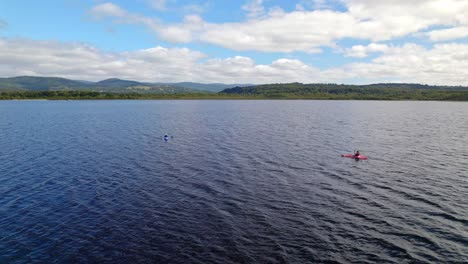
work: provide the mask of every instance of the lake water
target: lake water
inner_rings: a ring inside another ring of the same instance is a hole
[[[408,262],[427,263],[463,262],[468,260],[468,103],[439,102],[319,101],[0,101],[0,263],[125,263],[314,263],[319,262],[342,263],[404,263]],[[339,156],[357,149],[370,158],[366,162]],[[162,137],[165,133],[173,137],[166,142]]]

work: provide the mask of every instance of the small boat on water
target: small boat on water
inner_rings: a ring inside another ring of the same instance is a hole
[[[343,154],[341,155],[342,157],[353,158],[359,160],[366,160],[369,158],[366,156],[362,155],[358,154],[360,155],[350,154]]]

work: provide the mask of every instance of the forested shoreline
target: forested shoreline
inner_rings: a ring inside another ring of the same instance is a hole
[[[354,89],[342,89],[307,91],[293,91],[289,92],[281,91],[267,91],[257,92],[251,91],[228,92],[224,91],[220,93],[190,93],[168,94],[151,94],[129,93],[109,93],[89,91],[22,91],[0,92],[0,100],[32,100],[36,99],[59,100],[147,100],[180,99],[238,99],[242,100],[257,99],[288,99],[292,100],[297,99],[322,100],[425,100],[448,101],[468,101],[468,91],[444,90],[403,89],[378,89],[374,88],[364,89],[352,88]]]

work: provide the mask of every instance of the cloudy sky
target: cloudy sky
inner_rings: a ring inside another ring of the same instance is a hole
[[[0,5],[0,77],[27,75],[40,76],[52,76],[94,81],[115,77],[142,81],[169,82],[191,81],[206,83],[281,83],[294,82],[313,83],[317,82],[362,84],[381,82],[402,82],[449,85],[468,85],[468,0],[228,0],[54,0],[33,1],[25,0],[1,0]]]

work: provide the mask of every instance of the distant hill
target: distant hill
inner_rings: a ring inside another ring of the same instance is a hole
[[[464,98],[468,92],[468,87],[462,86],[439,86],[403,83],[385,83],[365,85],[325,84],[304,84],[300,83],[278,84],[250,85],[235,84],[231,85],[218,83],[205,84],[189,82],[171,83],[151,83],[113,78],[95,82],[53,77],[18,76],[20,77],[0,78],[0,91],[20,92],[37,91],[84,91],[104,93],[114,93],[161,94],[207,93],[218,92],[225,95],[262,97],[263,98],[290,98],[347,99],[353,98],[362,99],[415,99],[422,98],[448,100],[452,98]]]
[[[463,91],[468,90],[468,86],[451,86],[429,85],[425,84],[403,83],[376,83],[378,84],[362,85],[356,85],[356,87],[367,88],[387,88],[408,89],[417,89],[428,90],[426,89],[433,90],[458,90]]]
[[[141,83],[116,79],[106,80],[95,83],[90,83],[57,78],[53,79],[40,79],[36,82],[28,76],[27,78],[5,78],[0,80],[0,87],[9,87],[0,90],[0,100],[25,99],[48,99],[52,100],[75,99],[208,99],[295,99],[334,100],[426,100],[449,101],[468,101],[468,87],[450,86],[433,86],[414,84],[384,84],[360,85],[312,84],[291,83],[287,84],[272,84],[243,87],[237,87],[226,89],[218,93],[206,92],[170,85]]]
[[[464,86],[437,86],[417,84],[397,83],[387,83],[364,85],[329,84],[313,84],[291,83],[286,84],[268,84],[251,86],[239,87],[225,89],[220,93],[235,94],[248,94],[252,95],[277,94],[296,94],[301,95],[315,93],[333,93],[337,94],[341,93],[362,92],[376,90],[380,90],[384,91],[389,89],[394,91],[399,90],[430,90],[453,91],[468,91],[468,87]]]
[[[100,92],[123,93],[181,93],[198,92],[198,90],[171,84],[157,84],[145,83],[128,80],[123,80],[115,78],[105,80],[97,82],[91,82],[79,80],[72,80],[64,78],[50,77],[43,77],[21,76],[20,77],[0,78],[0,91],[74,91],[95,91]]]
[[[110,78],[112,79],[108,79],[104,80],[94,83],[95,86],[102,87],[120,88],[129,87],[143,85],[140,83],[135,81],[125,80],[114,78]]]
[[[217,83],[206,84],[190,82],[168,83],[155,83],[141,82],[130,80],[124,80],[116,78],[112,78],[96,82],[85,81],[81,80],[72,80],[64,78],[48,77],[18,76],[20,77],[0,78],[0,91],[68,91],[75,90],[107,92],[126,93],[132,92],[141,93],[176,93],[199,92],[218,92],[228,88],[249,86],[245,84],[232,84],[232,85]]]
[[[53,90],[74,90],[89,89],[93,84],[77,81],[71,80],[63,78],[49,77],[42,77],[20,76],[21,77],[0,78],[0,90],[19,91],[23,90],[28,91]]]
[[[219,92],[225,89],[236,87],[239,87],[252,86],[252,84],[230,84],[214,83],[206,84],[190,82],[181,82],[177,83],[174,83],[170,84],[166,83],[166,85],[174,85],[176,86],[188,88],[196,90],[214,92]]]
[[[435,86],[416,84],[397,84],[393,83],[385,84],[358,85],[316,84],[288,83],[290,84],[271,84],[243,87],[236,87],[223,90],[219,94],[235,95],[261,98],[284,99],[352,99],[377,100],[457,100],[468,101],[468,87],[458,86]]]

